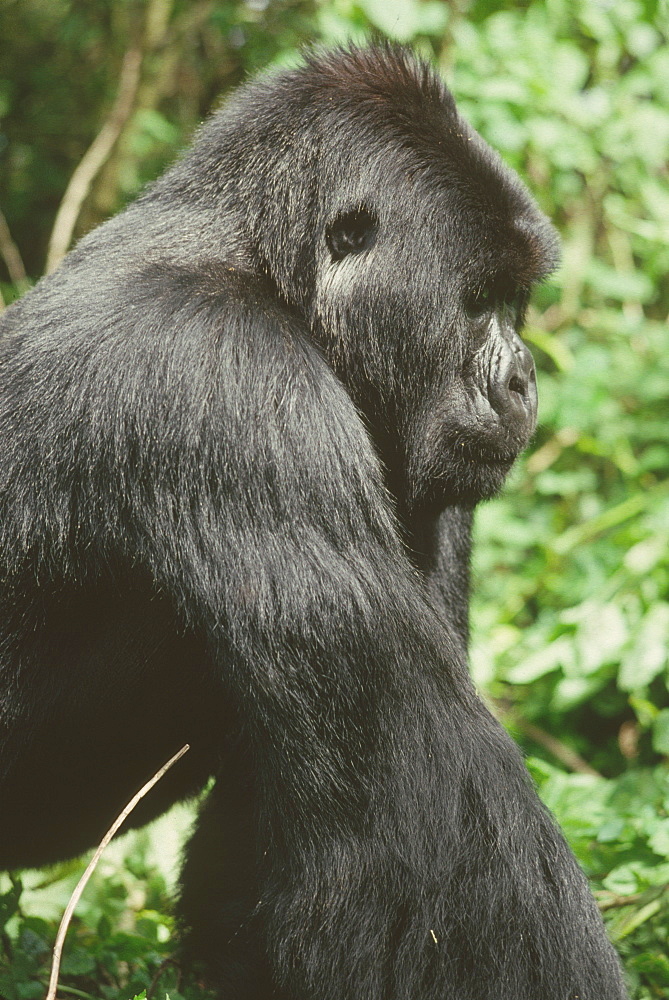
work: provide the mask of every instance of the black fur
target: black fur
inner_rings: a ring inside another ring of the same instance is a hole
[[[241,90],[203,130],[188,154],[135,204],[83,240],[57,272],[5,313],[0,350],[0,536],[2,567],[0,618],[0,862],[10,866],[44,863],[79,851],[97,839],[135,788],[186,739],[194,748],[145,801],[133,822],[143,822],[217,773],[184,868],[182,908],[189,956],[205,960],[223,997],[238,1000],[618,1000],[625,996],[620,970],[583,876],[529,782],[517,750],[477,697],[467,675],[464,652],[470,508],[496,489],[532,430],[535,408],[531,366],[516,334],[529,288],[553,265],[555,239],[522,186],[457,115],[452,98],[431,72],[397,49],[338,51]]]

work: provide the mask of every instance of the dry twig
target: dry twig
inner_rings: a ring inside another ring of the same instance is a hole
[[[81,208],[95,178],[108,159],[133,109],[139,83],[142,58],[142,50],[134,46],[125,53],[121,70],[117,97],[105,123],[73,173],[58,210],[50,239],[45,270],[47,274],[55,270],[67,252]]]
[[[106,847],[138,803],[179,759],[188,751],[190,745],[186,744],[154,774],[152,778],[137,792],[111,826],[98,846],[72,895],[61,920],[53,951],[52,966],[48,989],[45,1000],[56,1000],[57,986],[63,947],[67,931],[73,914],[85,887],[94,871]]]
[[[669,890],[669,883],[665,883],[661,885],[652,887],[642,892],[627,896],[623,896],[604,890],[595,893],[600,911],[639,905],[654,901],[660,897]]]
[[[578,753],[558,739],[535,725],[521,718],[515,717],[513,725],[536,743],[546,749],[561,763],[571,771],[597,777],[601,777],[600,773],[584,760]]]

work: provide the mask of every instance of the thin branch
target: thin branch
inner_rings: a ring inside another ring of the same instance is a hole
[[[61,984],[59,987],[60,992],[79,998],[82,1000],[99,1000],[99,997],[72,987],[65,986]]]
[[[169,966],[173,966],[176,970],[177,977],[176,990],[179,991],[181,983],[182,976],[180,964],[173,957],[169,956],[162,961],[153,975],[151,982],[146,992],[147,1000],[152,1000],[154,994],[160,980],[166,970]]]
[[[23,293],[31,286],[19,251],[11,236],[10,230],[4,215],[0,209],[0,253],[6,265],[11,282]]]
[[[600,773],[584,760],[578,753],[556,738],[539,727],[519,717],[514,717],[513,722],[514,726],[536,743],[544,748],[566,767],[571,771],[597,777],[601,777]]]
[[[125,53],[121,70],[117,97],[105,123],[73,173],[60,205],[55,221],[47,253],[46,274],[51,273],[59,264],[69,248],[76,223],[84,201],[90,190],[93,181],[108,159],[133,109],[139,84],[142,55],[141,48],[133,47]]]
[[[669,890],[669,883],[665,883],[651,888],[643,892],[627,896],[623,896],[603,890],[595,893],[597,900],[598,908],[602,911],[629,906],[650,902],[660,897]]]
[[[67,931],[73,914],[85,887],[94,871],[106,847],[138,803],[179,759],[190,749],[187,743],[154,774],[152,778],[137,792],[114,822],[101,841],[76,887],[72,895],[61,920],[53,951],[52,966],[48,990],[45,1000],[56,1000],[56,994],[63,947]]]
[[[501,699],[493,699],[496,713],[515,728],[552,754],[556,759],[571,771],[598,777],[603,776],[596,770],[574,750],[549,733],[518,715],[507,700]]]

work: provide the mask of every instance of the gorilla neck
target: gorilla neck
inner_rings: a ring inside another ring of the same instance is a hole
[[[430,594],[438,608],[443,610],[447,619],[452,626],[467,652],[469,637],[470,564],[471,540],[474,506],[457,503],[453,503],[442,509],[417,511],[411,515],[399,513],[406,545],[411,559],[425,577]]]
[[[469,614],[471,538],[474,508],[481,497],[478,493],[470,499],[440,490],[438,494],[413,499],[406,475],[407,457],[397,435],[390,434],[387,427],[370,419],[368,408],[367,425],[383,465],[385,485],[393,499],[407,555],[426,580],[428,590],[437,608],[440,609],[460,640],[466,657],[469,638]]]

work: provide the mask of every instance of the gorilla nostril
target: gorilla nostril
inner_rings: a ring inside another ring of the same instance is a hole
[[[527,385],[519,376],[513,375],[510,379],[508,385],[508,389],[510,392],[514,392],[523,397],[527,396]]]

